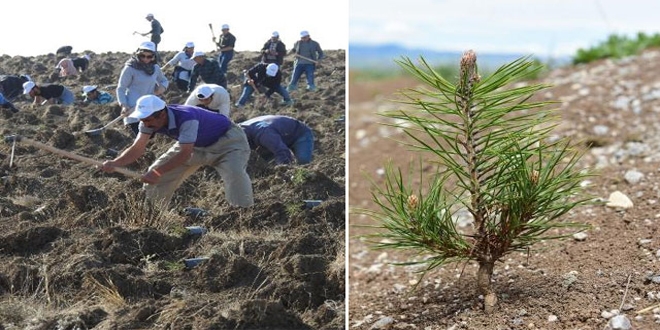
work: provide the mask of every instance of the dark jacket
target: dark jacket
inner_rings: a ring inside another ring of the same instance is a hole
[[[195,64],[192,71],[188,88],[188,92],[192,92],[196,85],[199,76],[205,83],[210,84],[216,84],[222,86],[226,89],[227,88],[227,84],[225,76],[221,73],[220,68],[218,62],[213,59],[209,58],[205,58],[204,64]]]
[[[15,75],[0,75],[0,90],[7,99],[11,100],[18,96],[22,94],[23,90],[22,84],[28,81],[27,77],[23,75],[19,76]]]
[[[278,70],[277,74],[273,77],[267,75],[266,72],[267,63],[260,62],[248,70],[247,74],[250,79],[252,79],[257,88],[263,86],[269,89],[265,93],[266,96],[271,96],[281,84],[282,77],[281,74],[281,70]]]
[[[264,45],[261,50],[262,56],[262,62],[269,63],[277,63],[280,67],[283,63],[286,52],[286,47],[284,43],[278,39],[278,40],[274,42],[271,37]],[[268,51],[272,49],[270,48],[274,49],[277,54],[273,55]]]

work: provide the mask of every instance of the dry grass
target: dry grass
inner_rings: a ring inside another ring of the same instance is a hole
[[[104,280],[105,283],[102,283],[91,275],[86,274],[84,278],[84,282],[83,287],[89,287],[94,293],[95,291],[97,297],[107,304],[116,308],[124,308],[128,305],[126,301],[123,297],[119,292],[116,286],[110,278],[107,276]]]

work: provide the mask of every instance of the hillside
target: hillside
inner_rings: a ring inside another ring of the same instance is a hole
[[[255,194],[255,206],[244,209],[229,206],[224,199],[222,180],[212,168],[199,169],[177,189],[170,208],[146,208],[140,182],[117,173],[104,174],[92,166],[21,143],[0,145],[0,329],[344,329],[345,296],[344,259],[345,215],[345,128],[341,118],[345,112],[345,50],[327,50],[327,59],[316,71],[318,92],[294,91],[295,105],[288,107],[267,103],[232,110],[232,119],[237,122],[264,114],[282,114],[296,117],[311,126],[316,137],[313,163],[306,165],[274,166],[253,155],[248,167]],[[14,102],[21,112],[0,109],[0,125],[3,136],[20,135],[68,152],[101,161],[133,142],[129,131],[119,123],[108,128],[99,136],[88,136],[82,132],[103,126],[119,115],[120,108],[116,105],[33,105],[22,95]],[[112,93],[128,53],[92,53],[89,69],[80,76],[61,78],[53,71],[58,59],[52,54],[33,57],[0,56],[0,74],[29,74],[37,83],[58,82],[74,91],[79,101],[82,86],[94,84]],[[242,72],[258,62],[258,52],[239,52],[230,64],[228,78],[232,100],[238,100]],[[158,135],[150,144],[144,157],[128,168],[142,173],[150,163],[173,144],[172,140]],[[188,97],[171,86],[163,97],[171,104],[181,103]],[[204,257],[208,260],[191,268],[184,266],[184,259]],[[187,226],[202,226],[208,231],[201,236],[188,233]],[[292,60],[288,58],[282,68],[286,81],[292,73]],[[206,212],[199,216],[183,210],[199,207]],[[304,206],[307,199],[323,201],[312,208]],[[167,60],[175,53],[162,53]]]

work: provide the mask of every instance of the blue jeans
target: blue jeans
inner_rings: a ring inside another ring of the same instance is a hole
[[[218,62],[220,67],[220,71],[222,75],[225,75],[228,69],[228,64],[232,59],[234,55],[234,51],[232,49],[231,51],[221,52],[218,58]]]
[[[237,103],[237,104],[241,106],[245,105],[250,97],[253,93],[254,92],[254,88],[250,85],[248,84],[244,84],[242,93]],[[291,101],[290,96],[286,89],[282,86],[280,85],[276,87],[275,92],[279,94],[283,97],[284,101]]]
[[[303,136],[302,136],[296,140],[290,148],[293,152],[298,163],[299,164],[309,164],[312,160],[312,154],[314,147],[314,138],[313,133],[310,128]]]
[[[296,64],[294,68],[293,74],[290,82],[288,86],[289,90],[296,90],[298,82],[304,71],[306,77],[307,83],[307,89],[311,89],[315,88],[314,80],[315,64]]]
[[[75,99],[75,97],[71,91],[67,89],[64,89],[62,94],[58,99],[58,103],[64,105],[70,105],[74,103]]]

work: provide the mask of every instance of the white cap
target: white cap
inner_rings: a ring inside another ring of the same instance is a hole
[[[195,46],[193,42],[187,42],[185,45],[186,48],[194,48]]]
[[[128,117],[132,118],[143,119],[150,116],[154,113],[163,109],[166,107],[166,102],[154,95],[144,95],[137,100],[135,109]]]
[[[225,30],[223,29],[229,29],[229,25],[227,24],[223,24],[221,28],[221,29]]]
[[[300,36],[302,37],[306,37],[309,36],[309,32],[305,30],[304,30],[300,32]]]
[[[28,81],[23,84],[23,93],[27,95],[27,94],[31,93],[30,92],[36,85],[35,83],[31,81]]]
[[[193,54],[192,58],[198,57],[202,56],[201,57],[205,56],[205,53],[202,51],[195,51]]]
[[[142,42],[138,48],[138,52],[140,50],[147,50],[155,53],[156,49],[156,47],[154,43],[150,41],[144,41],[146,42]]]
[[[86,53],[83,57],[89,61],[90,60],[90,56],[87,54]]]
[[[267,65],[266,69],[266,73],[267,75],[272,77],[276,76],[276,75],[278,71],[278,65],[274,63],[271,63]]]
[[[146,18],[152,18],[155,16],[151,13],[148,13],[146,16]]]
[[[277,37],[275,38],[279,37],[279,33],[276,31],[272,32],[271,38],[272,37]]]
[[[201,86],[200,86],[196,95],[197,98],[200,99],[205,99],[209,97],[213,94],[213,90],[208,86],[207,85],[203,85]]]
[[[83,94],[83,95],[87,95],[88,93],[97,89],[97,86],[95,85],[87,85],[82,88]]]

